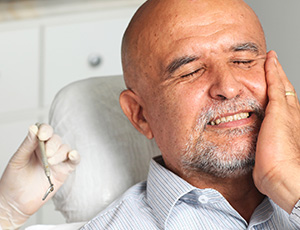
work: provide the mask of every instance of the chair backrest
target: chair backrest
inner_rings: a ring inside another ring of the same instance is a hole
[[[62,212],[65,217],[67,222],[86,221],[90,219],[103,209],[132,185],[140,181],[145,180],[147,175],[149,162],[152,157],[160,153],[154,141],[150,141],[137,131],[130,123],[122,111],[119,104],[119,94],[125,88],[122,76],[116,76],[112,77],[105,77],[91,78],[73,83],[64,88],[58,93],[53,102],[49,115],[50,119],[49,121],[56,133],[60,135],[64,142],[68,144],[79,152],[81,156],[81,162],[74,173],[70,176],[66,182],[53,198],[56,208]]]

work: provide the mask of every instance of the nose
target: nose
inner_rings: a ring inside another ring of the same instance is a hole
[[[218,100],[228,100],[232,99],[236,97],[239,97],[242,92],[243,86],[242,84],[233,73],[230,69],[231,68],[226,68],[222,67],[224,68],[218,68],[212,75],[213,82],[209,90],[210,95],[213,99]]]

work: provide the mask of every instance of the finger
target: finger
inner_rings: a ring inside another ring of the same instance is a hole
[[[79,164],[80,162],[80,157],[79,153],[75,150],[73,150],[69,152],[68,156],[69,160],[68,163],[75,166]]]
[[[287,100],[288,104],[294,104],[295,102],[298,103],[297,94],[296,96],[295,90],[293,86],[289,80],[288,80],[287,76],[284,71],[282,67],[282,66],[279,61],[276,53],[274,52],[276,51],[270,51],[270,57],[271,55],[274,59],[275,57],[276,66],[279,78],[283,85],[284,89],[284,94],[282,95],[281,96],[285,98]],[[295,95],[286,95],[286,91],[295,93]]]
[[[299,101],[297,96],[297,92],[296,94],[295,90],[291,90],[287,89],[285,93],[286,93],[285,96],[287,101],[289,105],[294,107],[295,108],[299,107]]]
[[[71,149],[68,145],[64,144],[60,146],[56,152],[52,157],[48,159],[48,163],[53,166],[54,165],[56,165],[68,160],[68,154],[71,150]]]
[[[38,140],[36,136],[38,131],[38,130],[37,126],[33,125],[29,127],[28,134],[21,145],[20,146],[17,151],[16,156],[19,159],[23,162],[24,162],[27,160],[29,160],[33,152],[34,152],[38,145]]]
[[[265,64],[266,80],[268,88],[268,94],[269,100],[270,102],[275,101],[277,101],[283,103],[285,102],[285,96],[284,98],[285,92],[285,87],[279,75],[278,68],[277,69],[278,62],[276,53],[274,51],[270,51],[267,56],[267,58]]]
[[[294,91],[294,88],[290,81],[288,80],[287,76],[284,71],[281,64],[278,59],[278,57],[275,51],[271,51],[274,52],[276,56],[275,57],[277,64],[277,68],[279,76],[285,88],[285,91]]]
[[[45,146],[46,154],[48,158],[52,157],[58,150],[62,144],[62,140],[61,139],[58,135],[54,134],[47,142],[46,140]]]
[[[42,124],[38,126],[38,135],[37,135],[39,139],[39,140],[44,141],[46,141],[52,137],[53,133],[53,129],[50,125],[46,124]]]
[[[285,89],[285,97],[290,105],[292,105],[299,102],[296,94],[294,86],[292,84],[287,77],[287,76],[284,71],[282,67],[282,66],[278,60],[278,56],[277,58],[276,56],[278,65],[277,63],[278,72]],[[286,92],[292,92],[292,94],[288,95],[287,96]]]
[[[73,150],[69,152],[68,155],[68,160],[66,161],[65,162],[66,165],[68,165],[70,171],[73,171],[80,162],[80,157],[79,153],[75,150]]]

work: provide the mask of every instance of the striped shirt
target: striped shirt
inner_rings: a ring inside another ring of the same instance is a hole
[[[219,192],[213,189],[199,189],[191,185],[158,163],[162,157],[151,160],[150,167],[147,181],[139,183],[131,188],[121,197],[80,229],[87,230],[97,229],[116,230],[125,229],[144,230],[151,229],[182,230],[186,229],[191,230],[198,229],[209,230],[213,229],[220,230],[235,229],[233,230],[246,229],[265,229],[278,229],[283,230],[300,229],[299,219],[298,224],[283,210],[267,197],[263,201],[256,209],[248,223],[240,215]],[[292,221],[299,226],[294,225]]]

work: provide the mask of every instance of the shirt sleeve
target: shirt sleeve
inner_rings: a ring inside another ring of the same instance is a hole
[[[300,200],[299,200],[294,207],[291,213],[289,219],[290,217],[291,222],[292,222],[298,227],[300,227]]]

